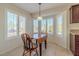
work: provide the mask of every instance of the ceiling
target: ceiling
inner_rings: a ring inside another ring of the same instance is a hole
[[[39,8],[39,7],[38,3],[15,3],[14,5],[18,6],[18,7],[23,9],[29,12],[29,13],[33,13],[38,12]],[[41,11],[47,10],[48,9],[55,8],[59,6],[64,6],[68,5],[66,6],[70,5],[74,5],[71,3],[42,3],[41,7]]]

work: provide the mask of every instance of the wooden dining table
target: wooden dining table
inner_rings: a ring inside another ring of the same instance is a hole
[[[42,55],[42,48],[43,42],[46,50],[47,48],[47,34],[45,33],[38,35],[40,34],[35,33],[34,35],[33,33],[33,37],[36,41],[36,45],[37,44],[39,48],[39,53],[41,57]]]

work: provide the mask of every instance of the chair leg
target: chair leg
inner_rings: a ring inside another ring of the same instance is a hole
[[[25,49],[23,52],[23,57],[25,54]]]
[[[38,57],[38,52],[36,48],[36,53]]]
[[[30,57],[31,55],[31,50],[30,52]]]

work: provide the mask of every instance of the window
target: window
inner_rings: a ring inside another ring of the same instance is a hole
[[[57,29],[57,34],[62,34],[62,31],[63,19],[62,15],[61,15],[57,17],[57,26],[56,31]]]
[[[52,18],[47,18],[47,32],[49,33],[53,33],[53,18],[51,17]]]
[[[7,37],[11,37],[18,36],[20,34],[21,34],[25,32],[25,28],[27,28],[25,26],[26,18],[23,16],[16,15],[15,13],[7,11]]]
[[[7,32],[8,36],[6,37],[10,37],[18,35],[17,34],[17,15],[13,13],[9,12],[7,12]]]
[[[46,20],[44,19],[45,20],[41,20],[41,32],[44,33],[46,32]]]
[[[37,33],[38,33],[38,20],[33,20],[33,29],[34,31],[32,32]]]
[[[34,33],[38,33],[38,22],[40,22],[39,25],[41,28],[39,28],[42,34],[43,33],[49,32],[47,33],[53,33],[53,17],[49,17],[51,18],[46,18],[40,21],[36,20],[33,21],[34,29],[33,27],[34,32],[33,30]]]
[[[19,16],[19,34],[21,34],[25,32],[25,19],[26,21],[25,17],[21,16]]]

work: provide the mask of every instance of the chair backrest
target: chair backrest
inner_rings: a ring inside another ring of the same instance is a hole
[[[21,37],[23,41],[24,45],[24,49],[28,49],[33,48],[32,40],[31,39],[29,35],[25,33],[21,35]]]

